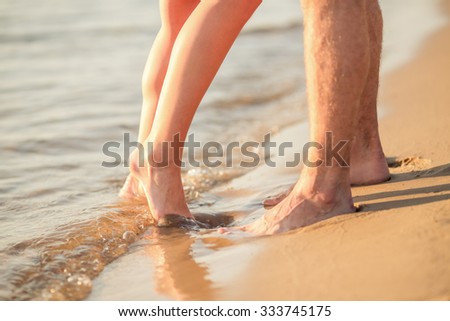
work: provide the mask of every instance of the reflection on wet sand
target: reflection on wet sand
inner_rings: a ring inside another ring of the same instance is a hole
[[[196,262],[193,256],[193,247],[196,239],[183,230],[172,228],[165,228],[159,229],[155,228],[149,237],[159,240],[156,243],[145,248],[145,253],[151,257],[156,266],[155,271],[156,291],[171,298],[179,300],[200,300],[206,297],[212,299],[215,297],[215,290],[212,283],[208,278],[208,268],[205,266]]]
[[[166,228],[151,228],[144,236],[144,240],[149,241],[150,244],[146,245],[143,252],[151,258],[155,265],[155,270],[154,275],[157,292],[165,296],[178,300],[214,300],[219,289],[213,282],[210,277],[207,265],[198,261],[202,254],[217,250],[235,244],[230,240],[222,237],[202,236],[202,231],[196,231],[179,228],[170,227]],[[229,224],[230,217],[222,215],[213,216],[209,215],[201,216],[195,216],[199,221],[209,222],[210,226],[221,226]]]

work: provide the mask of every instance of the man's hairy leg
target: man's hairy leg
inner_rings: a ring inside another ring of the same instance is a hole
[[[267,212],[263,217],[243,229],[259,234],[273,234],[309,225],[336,215],[354,211],[350,185],[350,166],[351,144],[356,131],[357,117],[365,82],[368,76],[370,65],[370,52],[368,26],[366,14],[366,1],[358,0],[303,0],[305,31],[305,59],[308,100],[310,112],[311,131],[310,136],[311,140],[326,146],[331,133],[334,142],[348,142],[340,151],[341,161],[330,160],[326,149],[315,150],[309,155],[311,161],[317,162],[318,166],[304,168],[300,178],[289,195],[276,206]]]

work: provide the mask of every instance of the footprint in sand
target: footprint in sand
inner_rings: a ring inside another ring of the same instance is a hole
[[[396,174],[415,173],[426,170],[430,169],[431,163],[430,159],[421,158],[420,156],[411,156],[413,157],[397,158],[393,157],[391,158],[387,158],[388,167],[389,167],[391,174]]]

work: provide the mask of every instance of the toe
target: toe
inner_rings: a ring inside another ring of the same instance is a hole
[[[263,201],[263,205],[266,207],[271,207],[275,206],[283,200],[287,196],[287,192],[283,192],[281,193],[267,198]]]

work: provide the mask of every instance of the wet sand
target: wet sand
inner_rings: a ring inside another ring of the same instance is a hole
[[[384,115],[380,124],[382,138],[389,161],[392,179],[384,184],[353,188],[355,200],[362,208],[361,212],[342,215],[306,228],[271,237],[245,238],[240,235],[222,236],[213,232],[194,234],[183,231],[151,229],[126,255],[109,265],[94,282],[91,300],[162,300],[166,299],[201,300],[450,300],[450,144],[449,139],[450,71],[450,26],[448,25],[426,39],[412,61],[382,77],[380,98]],[[282,189],[295,178],[295,172],[290,169],[262,167],[213,191],[216,196],[231,199],[228,212],[233,213],[242,205],[241,200],[250,198],[254,208],[271,185],[274,192]],[[302,137],[308,129],[303,125],[297,125],[282,132],[278,139],[291,136]],[[450,8],[450,0],[441,5],[448,12]],[[266,186],[259,184],[263,180],[268,182]]]

